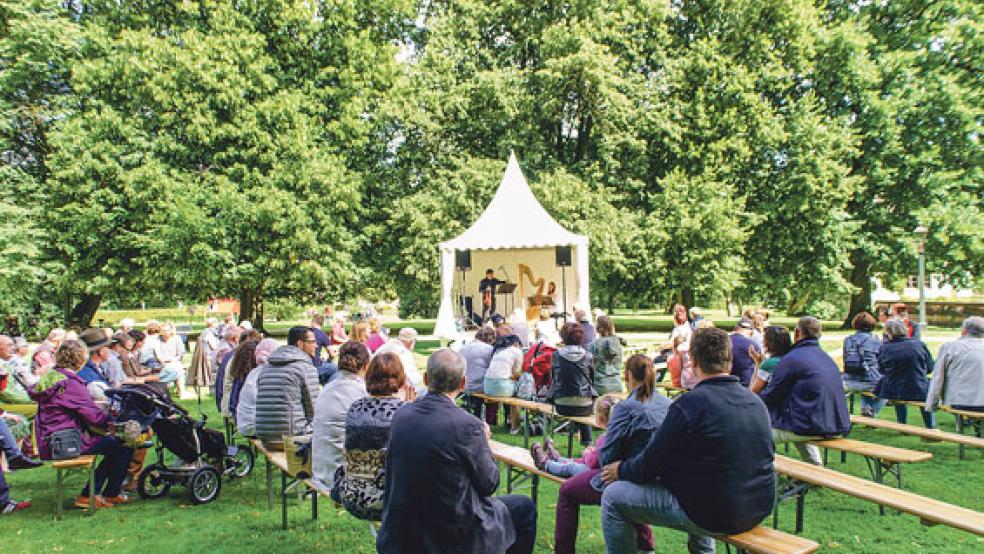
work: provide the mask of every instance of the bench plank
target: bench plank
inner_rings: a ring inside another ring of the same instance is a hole
[[[957,506],[892,487],[874,482],[826,468],[817,466],[776,454],[775,471],[792,479],[826,488],[916,516],[922,521],[938,524],[943,524],[984,537],[984,513]]]
[[[895,431],[903,434],[957,443],[984,449],[984,439],[971,436],[948,432],[937,429],[929,429],[912,425],[904,424],[857,415],[851,415],[851,424],[878,429]]]
[[[548,473],[537,468],[534,463],[530,452],[523,448],[506,444],[498,441],[490,440],[489,444],[493,457],[497,460],[507,464],[555,482],[561,484],[565,481],[565,479]]]
[[[55,461],[52,464],[55,469],[69,469],[81,467],[87,467],[93,465],[96,455],[83,455],[75,458]]]
[[[754,554],[773,554],[777,553],[790,554],[809,554],[819,549],[819,544],[811,540],[762,526],[758,526],[744,533],[722,537],[720,539],[741,549]]]
[[[822,448],[827,448],[844,452],[852,453],[893,463],[918,463],[932,459],[932,454],[927,452],[910,450],[844,438],[836,438],[809,442],[809,443]]]

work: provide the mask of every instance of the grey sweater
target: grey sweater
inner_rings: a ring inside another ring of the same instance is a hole
[[[320,391],[316,370],[309,355],[295,346],[282,346],[270,355],[268,362],[257,383],[255,424],[257,437],[269,441],[281,441],[284,435],[297,435],[310,433],[312,420],[314,416],[314,403]]]

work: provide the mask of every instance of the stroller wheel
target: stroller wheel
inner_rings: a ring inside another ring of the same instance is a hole
[[[217,498],[221,489],[221,478],[218,470],[211,466],[204,466],[194,471],[190,479],[188,485],[189,495],[193,504],[201,504],[210,502]]]
[[[156,499],[167,495],[172,483],[166,478],[167,469],[163,464],[155,463],[143,469],[138,477],[137,489],[139,496],[143,499]]]
[[[252,451],[246,447],[239,447],[234,455],[230,457],[226,457],[224,462],[227,467],[232,467],[231,476],[234,478],[244,478],[251,474],[255,464],[255,457]]]

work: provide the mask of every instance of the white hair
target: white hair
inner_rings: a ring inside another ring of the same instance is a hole
[[[962,325],[962,331],[966,333],[966,335],[977,338],[984,338],[984,317],[978,316],[972,316],[965,319]]]
[[[884,327],[885,333],[891,338],[908,337],[908,328],[906,324],[903,320],[896,318],[886,321]]]

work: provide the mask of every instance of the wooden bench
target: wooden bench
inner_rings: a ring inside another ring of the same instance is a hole
[[[916,436],[932,440],[950,442],[958,444],[960,459],[964,459],[964,446],[979,448],[984,448],[984,439],[972,436],[947,432],[937,429],[929,429],[917,426],[904,424],[864,416],[850,415],[852,425],[864,426],[876,429],[894,431],[902,434]]]
[[[743,551],[759,554],[807,554],[815,551],[820,547],[816,542],[779,531],[760,526],[744,533],[716,538]],[[525,449],[492,440],[488,444],[497,462],[507,467],[507,493],[512,493],[514,487],[520,486],[525,482],[529,482],[531,499],[536,503],[537,499],[539,479],[544,478],[562,485],[565,479],[540,470],[535,466],[531,454]]]
[[[896,477],[898,488],[903,488],[902,464],[919,463],[932,459],[932,454],[927,452],[910,450],[844,438],[837,438],[817,441],[813,441],[809,443],[824,449],[824,461],[826,466],[826,453],[828,449],[837,450],[844,455],[851,453],[860,455],[864,457],[873,480],[878,483],[882,483],[884,474],[887,473]]]
[[[501,397],[489,396],[482,393],[469,393],[471,396],[482,399],[485,404],[494,403],[511,406],[520,409],[523,417],[524,445],[528,447],[531,433],[530,412],[541,413],[548,416],[552,428],[552,418],[555,414],[553,405],[545,403],[522,399],[517,397]]]
[[[984,537],[984,513],[957,506],[906,491],[786,457],[777,454],[775,461],[775,469],[776,473],[801,484],[810,485],[799,489],[797,495],[796,532],[800,532],[803,528],[804,496],[811,488],[822,487],[878,504],[881,508],[890,508],[916,516],[924,525],[946,525]],[[774,513],[774,527],[777,522],[778,508]],[[789,498],[785,494],[782,499]]]
[[[288,526],[287,499],[289,491],[298,486],[304,486],[305,488],[301,495],[310,494],[312,499],[311,509],[312,513],[312,519],[317,519],[318,511],[317,497],[321,490],[312,479],[302,479],[289,473],[286,455],[283,451],[276,451],[266,448],[259,439],[249,439],[250,443],[258,453],[262,454],[266,461],[266,481],[268,504],[268,508],[272,508],[273,502],[273,467],[279,468],[281,475],[281,485],[280,489],[282,524],[282,530],[286,530]]]
[[[57,519],[61,518],[63,510],[64,494],[64,486],[65,480],[69,474],[80,471],[83,471],[87,473],[90,490],[87,514],[91,516],[95,511],[95,479],[96,455],[84,455],[70,459],[53,461],[52,465],[56,473],[56,494],[55,517]]]
[[[984,419],[984,412],[979,412],[964,410],[960,410],[944,406],[943,405],[942,410],[954,415],[956,423],[956,432],[962,436],[965,424],[969,425],[978,439],[982,438],[982,419]],[[964,452],[964,444],[960,444],[960,457],[963,458]]]
[[[672,399],[680,395],[689,391],[689,389],[672,385],[672,383],[662,382],[655,383],[655,387],[662,390],[667,397]]]

